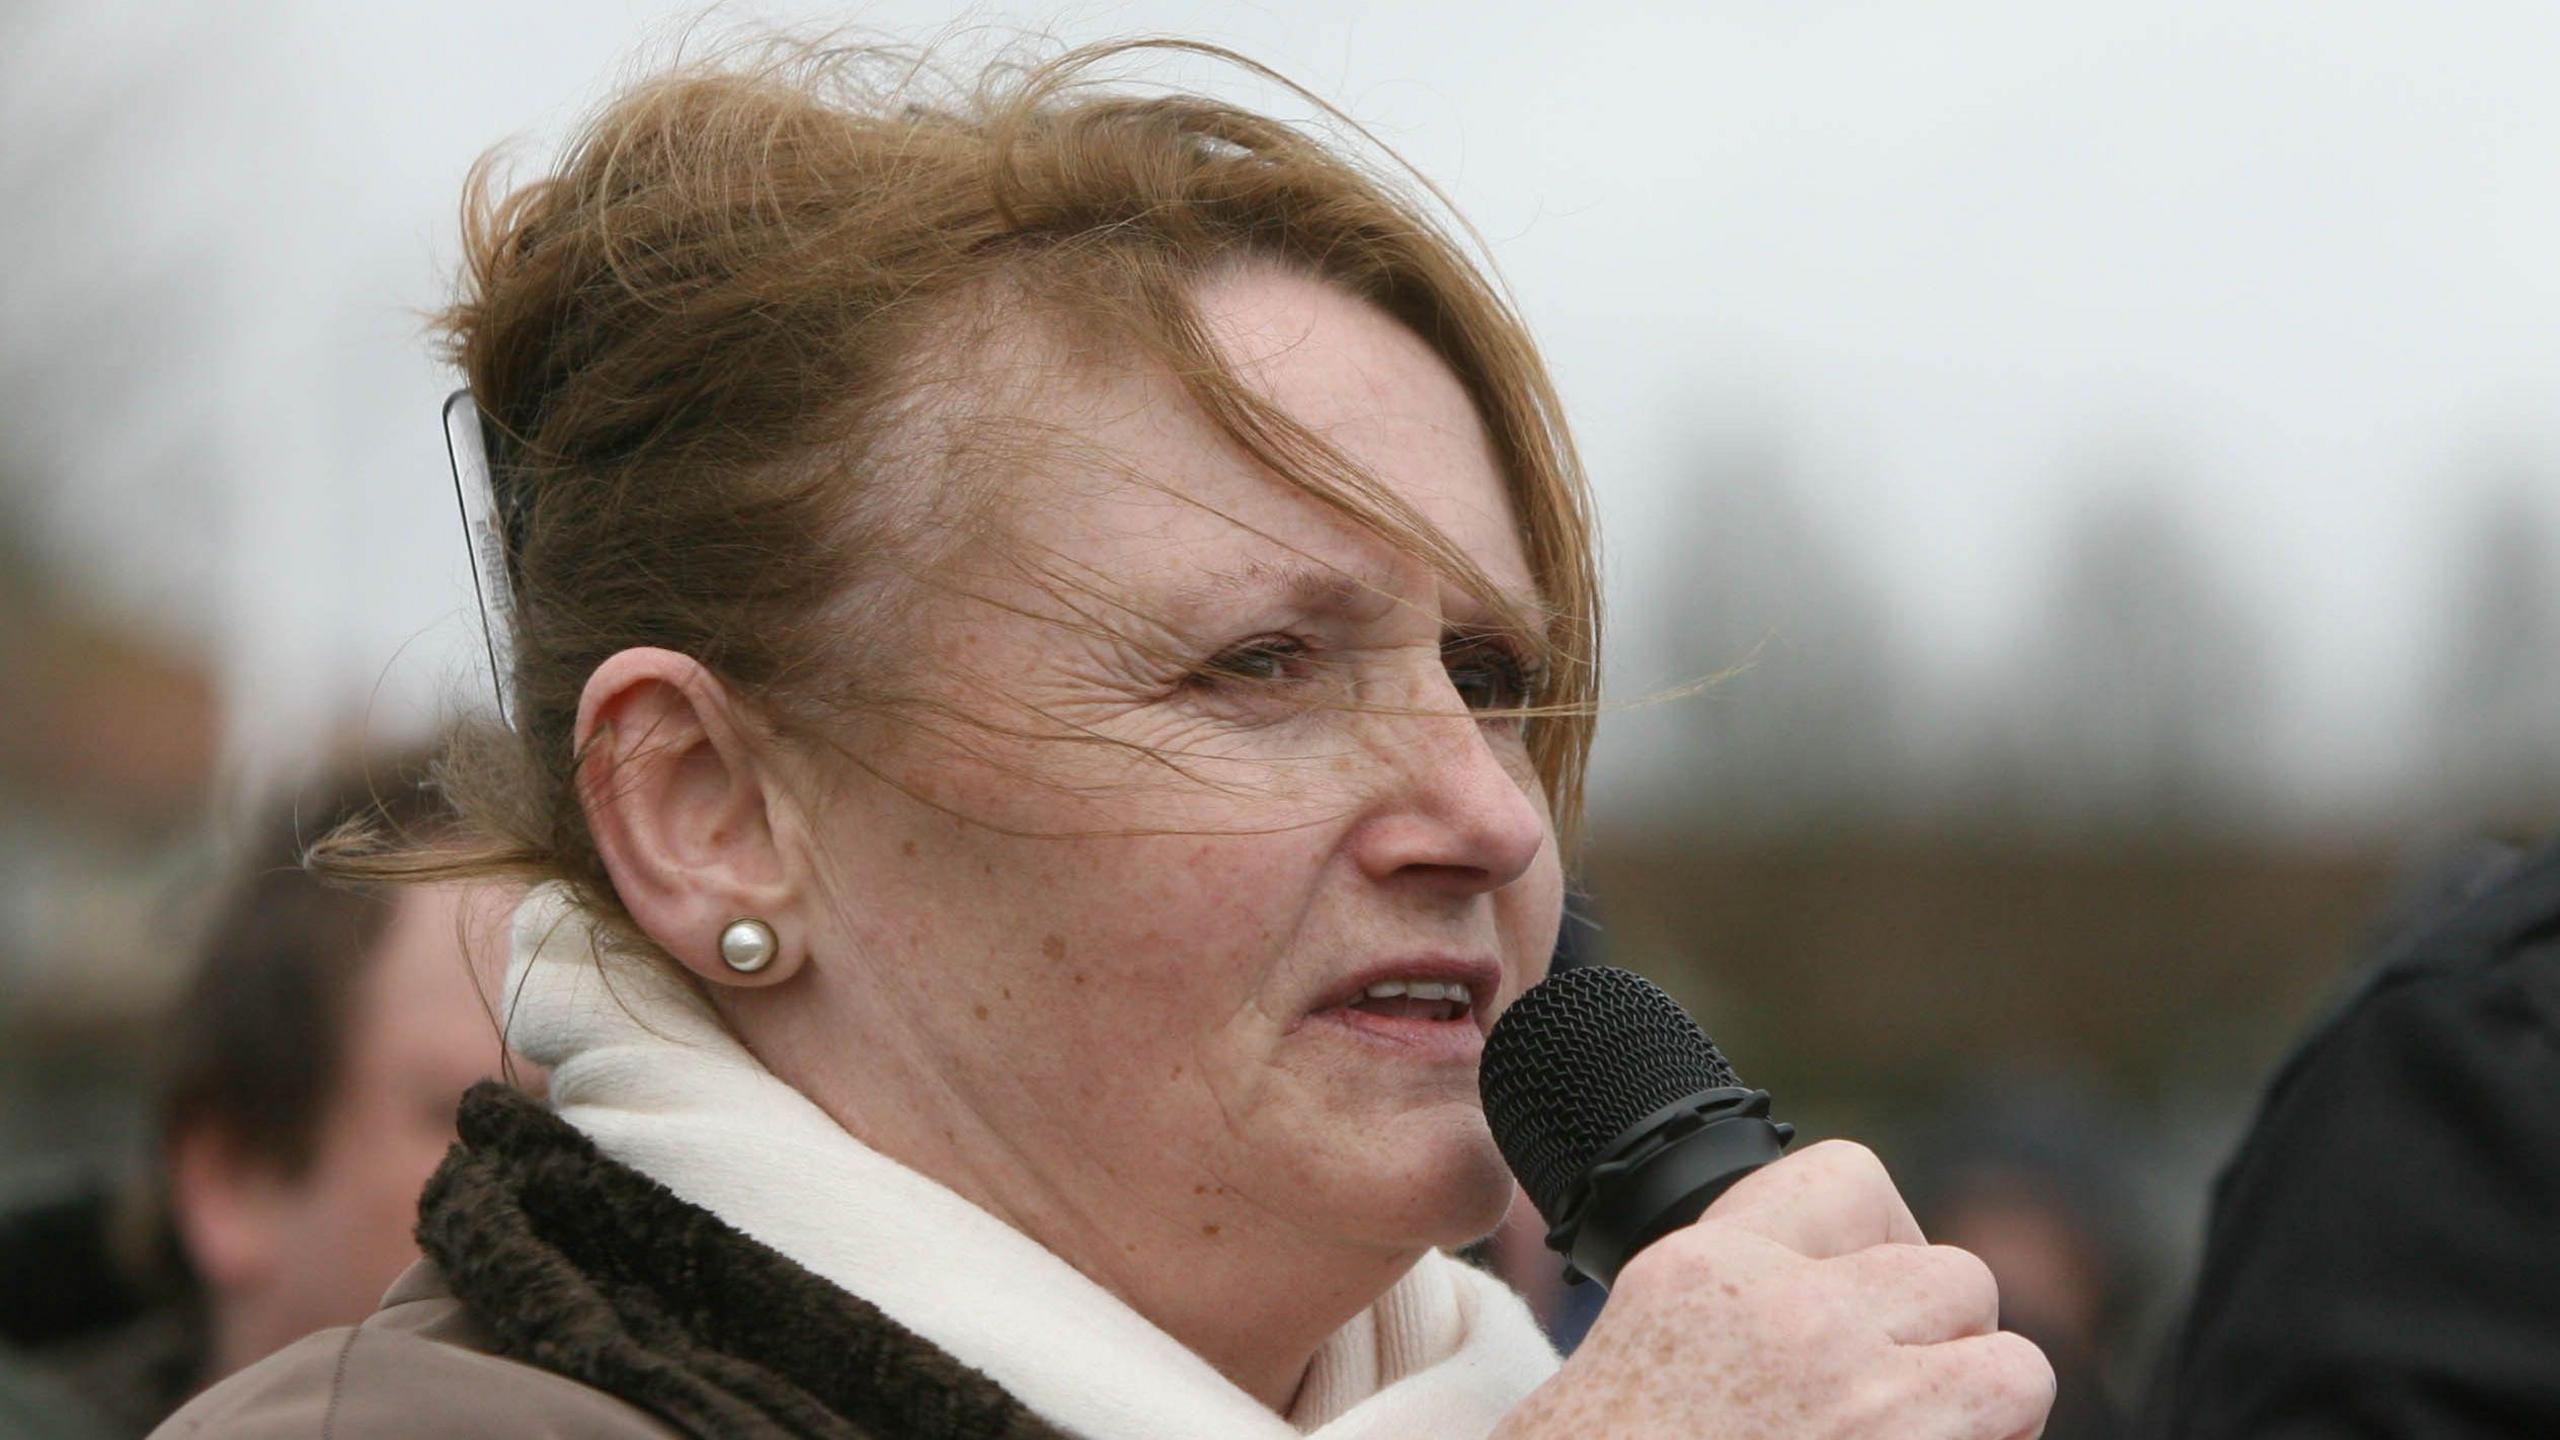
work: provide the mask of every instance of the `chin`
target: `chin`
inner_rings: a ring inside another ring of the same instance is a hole
[[[1514,1178],[1499,1156],[1488,1148],[1491,1159],[1489,1170],[1468,1176],[1463,1186],[1451,1188],[1450,1224],[1430,1241],[1435,1247],[1455,1249],[1475,1242],[1499,1229],[1515,1196]]]
[[[1462,1125],[1437,1125],[1381,1158],[1383,1171],[1365,1186],[1372,1219],[1385,1221],[1389,1234],[1381,1237],[1398,1248],[1460,1248],[1498,1228],[1516,1192],[1513,1178],[1478,1114]],[[1409,1203],[1379,1211],[1379,1198],[1403,1196]]]

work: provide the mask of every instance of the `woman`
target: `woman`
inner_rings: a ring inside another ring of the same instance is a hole
[[[470,281],[447,325],[491,429],[510,592],[514,729],[456,751],[451,779],[491,840],[481,853],[370,865],[437,874],[505,868],[548,882],[517,916],[510,1042],[553,1070],[549,1106],[486,1089],[464,1106],[463,1143],[421,1201],[422,1266],[367,1326],[307,1342],[179,1416],[176,1434],[424,1434],[1334,1437],[1776,1434],[2029,1435],[2048,1382],[2031,1348],[2002,1335],[1980,1265],[1928,1247],[1865,1152],[1820,1146],[1764,1174],[1632,1268],[1587,1348],[1561,1373],[1514,1296],[1440,1252],[1493,1229],[1512,1190],[1475,1102],[1475,1060],[1490,1017],[1540,976],[1556,933],[1595,680],[1596,587],[1583,486],[1552,390],[1519,323],[1448,239],[1388,187],[1290,128],[1205,99],[1119,97],[1091,84],[1105,51],[993,76],[963,101],[861,89],[864,56],[794,52],[660,77],[615,99],[552,176],[470,212]]]

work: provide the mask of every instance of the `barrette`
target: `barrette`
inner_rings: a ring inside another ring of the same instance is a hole
[[[444,401],[442,415],[456,498],[463,526],[500,722],[511,724],[508,689],[509,669],[501,660],[495,627],[507,613],[505,531],[498,523],[485,417],[468,387],[453,391]]]

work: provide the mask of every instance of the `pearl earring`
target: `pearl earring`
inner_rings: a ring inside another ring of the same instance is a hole
[[[762,919],[743,917],[729,923],[720,933],[718,946],[722,960],[731,969],[740,973],[755,973],[770,964],[779,952],[779,943],[773,928]]]

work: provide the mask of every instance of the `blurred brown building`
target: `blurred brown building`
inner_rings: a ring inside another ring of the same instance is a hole
[[[216,682],[205,662],[87,609],[44,584],[39,569],[20,555],[0,562],[0,694],[8,697],[8,720],[0,726],[0,1098],[0,1156],[97,1151],[121,1138],[143,1048],[142,1028],[166,1001],[186,934],[179,898],[210,851],[202,816],[221,741]]]

